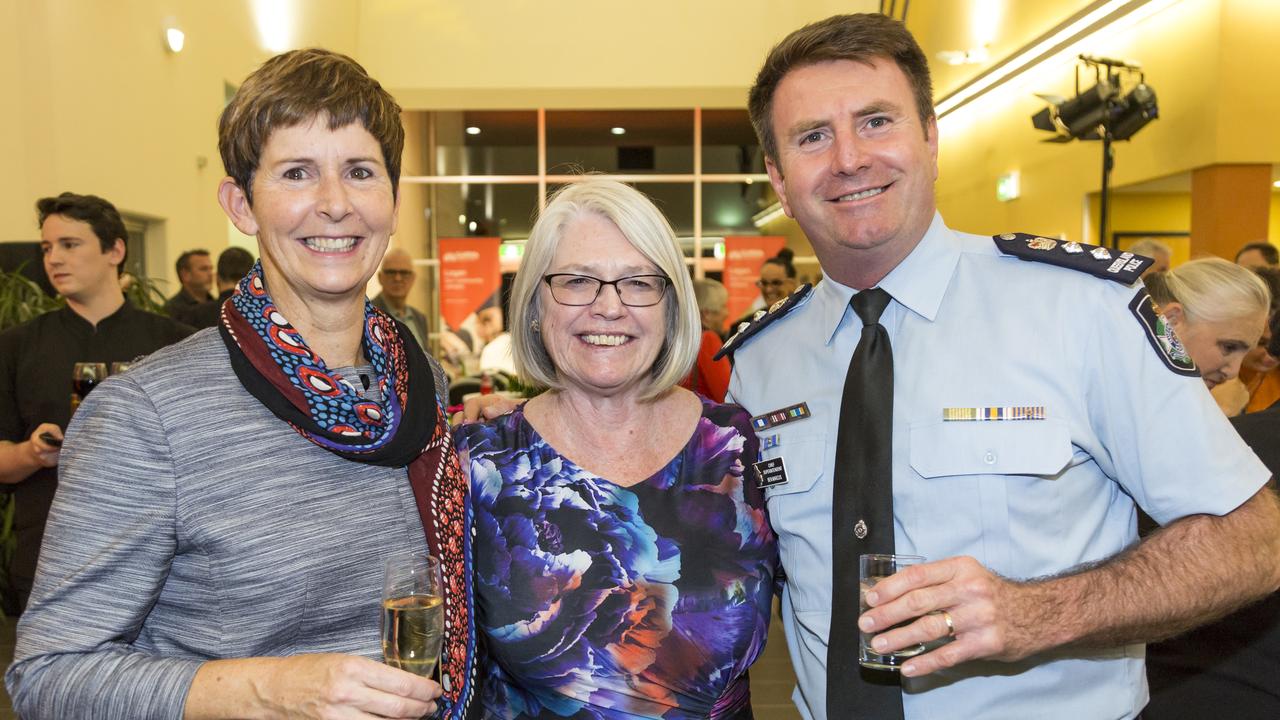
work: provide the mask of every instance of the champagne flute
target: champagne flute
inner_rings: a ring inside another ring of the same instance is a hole
[[[386,560],[382,601],[381,639],[384,661],[387,665],[424,677],[432,676],[438,663],[441,647],[443,623],[443,602],[439,560],[425,553],[404,553],[391,556]]]

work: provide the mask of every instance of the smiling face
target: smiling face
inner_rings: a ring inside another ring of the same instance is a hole
[[[765,163],[786,214],[796,219],[810,240],[824,268],[840,283],[867,288],[894,268],[920,242],[935,213],[933,185],[937,175],[937,129],[934,120],[921,121],[908,78],[891,59],[880,58],[869,64],[839,59],[790,70],[778,86],[773,100],[772,125],[778,144],[778,159]]]
[[[317,308],[336,303],[362,303],[367,281],[376,270],[396,226],[397,204],[377,140],[358,123],[329,131],[326,118],[319,117],[310,122],[273,131],[262,150],[260,163],[253,177],[253,202],[251,207],[230,178],[224,180],[219,196],[237,228],[258,238],[263,271],[273,299],[291,320],[299,313],[315,314]]]
[[[765,307],[771,306],[794,290],[795,281],[787,278],[785,269],[778,264],[765,262],[761,268],[758,284]]]
[[[1225,321],[1210,321],[1190,319],[1179,303],[1174,302],[1162,307],[1163,312],[1173,324],[1174,329],[1189,355],[1199,369],[1207,386],[1212,388],[1237,376],[1246,353],[1255,346],[1264,329],[1266,318],[1266,311]]]
[[[622,304],[614,286],[603,286],[592,305],[564,306],[555,301],[548,286],[542,282],[538,300],[541,310],[540,330],[543,342],[567,391],[579,391],[595,396],[610,396],[637,391],[649,374],[665,341],[667,303],[672,302],[668,293],[659,304],[647,307],[631,307]],[[596,214],[586,213],[571,220],[566,227],[546,274],[573,273],[592,276],[607,281],[629,276],[661,274],[660,270],[631,244],[614,223]]]
[[[118,266],[124,259],[124,241],[117,239],[110,250],[104,252],[98,237],[89,223],[56,214],[47,217],[41,227],[41,247],[44,267],[51,284],[60,295],[78,303],[88,303],[105,293],[119,292]]]

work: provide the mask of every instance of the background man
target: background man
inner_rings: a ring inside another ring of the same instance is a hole
[[[125,228],[113,204],[97,196],[65,193],[37,201],[45,271],[56,290],[66,299],[67,306],[0,333],[0,483],[15,484],[17,548],[10,569],[10,581],[17,593],[17,605],[24,606],[31,585],[45,522],[56,486],[60,442],[71,416],[70,401],[72,366],[77,362],[105,362],[128,361],[186,337],[193,330],[170,319],[135,309],[122,295],[118,278],[126,255]]]
[[[217,298],[204,302],[179,313],[176,319],[194,328],[199,329],[217,325],[222,305],[233,293],[239,281],[247,275],[254,265],[254,259],[250,251],[232,245],[220,253],[217,263],[217,283],[220,294]]]
[[[174,265],[182,288],[167,301],[164,308],[168,316],[176,318],[182,312],[199,304],[213,299],[210,290],[213,280],[213,266],[208,251],[203,249],[195,249],[181,253]]]
[[[1238,252],[1235,259],[1236,264],[1250,268],[1266,266],[1280,266],[1280,250],[1268,242],[1255,242],[1243,246]]]
[[[402,248],[392,247],[384,256],[379,274],[379,281],[383,289],[372,301],[375,306],[399,320],[406,325],[423,348],[428,349],[428,328],[425,316],[421,311],[407,304],[407,299],[416,279],[416,275],[411,256]]]
[[[821,262],[826,280],[729,341],[737,353],[730,394],[758,418],[766,473],[760,473],[788,580],[782,601],[785,629],[800,683],[795,698],[805,718],[1134,718],[1146,702],[1141,643],[1178,632],[1280,586],[1280,507],[1265,468],[1224,420],[1195,371],[1153,313],[1144,289],[1019,257],[1052,258],[1101,275],[1132,260],[1032,236],[1002,236],[1007,255],[988,238],[954,233],[934,210],[938,135],[926,58],[902,24],[881,14],[836,16],[794,32],[770,53],[750,94],[749,109],[766,155],[766,167],[786,213],[798,221]],[[865,597],[873,609],[858,616],[857,553],[883,546],[931,560],[879,582]],[[855,617],[881,652],[952,638],[907,662],[885,685],[866,681],[859,671]],[[1134,500],[1166,527],[1135,545]],[[1147,261],[1141,258],[1123,278],[1131,283]]]

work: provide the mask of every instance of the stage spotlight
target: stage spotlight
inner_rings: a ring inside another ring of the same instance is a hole
[[[1106,112],[1108,104],[1117,94],[1115,85],[1103,79],[1093,87],[1058,106],[1057,113],[1060,121],[1070,135],[1077,138],[1086,139],[1091,135],[1096,138],[1096,132]]]
[[[1137,132],[1158,116],[1158,106],[1155,92],[1148,84],[1140,83],[1117,104],[1110,123],[1112,138],[1116,140],[1128,140]]]

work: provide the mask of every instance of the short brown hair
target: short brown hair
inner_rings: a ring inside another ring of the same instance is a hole
[[[262,150],[273,130],[297,125],[327,115],[329,130],[336,130],[358,121],[379,143],[394,192],[398,192],[404,133],[399,104],[355,61],[347,56],[317,47],[286,52],[269,59],[248,77],[221,114],[218,127],[219,149],[225,170],[252,202],[251,184],[259,163]]]
[[[118,274],[122,274],[127,251],[128,233],[119,212],[112,203],[98,196],[89,194],[81,195],[69,192],[64,192],[56,197],[47,197],[39,199],[36,203],[38,214],[38,226],[42,227],[50,215],[58,215],[87,223],[99,241],[101,252],[105,254],[113,249],[117,240],[125,243],[125,254],[117,268]]]
[[[877,12],[834,16],[808,25],[790,34],[770,51],[749,93],[748,108],[752,123],[768,158],[777,162],[777,145],[772,126],[771,114],[773,97],[779,84],[790,70],[829,61],[846,60],[869,64],[876,58],[891,58],[905,74],[912,87],[920,120],[924,123],[934,115],[931,79],[926,56],[914,38],[901,22]]]

